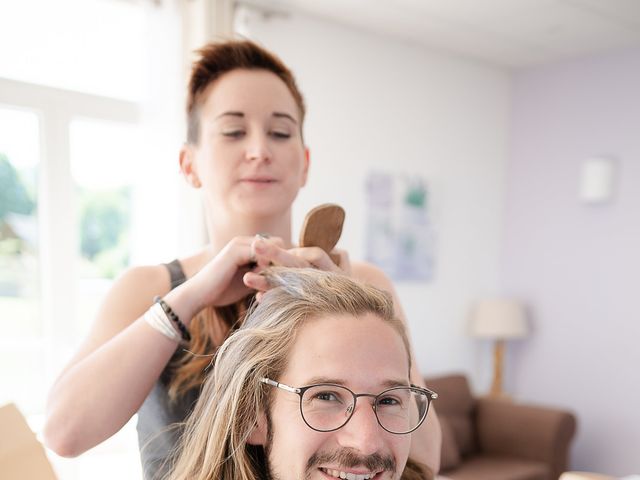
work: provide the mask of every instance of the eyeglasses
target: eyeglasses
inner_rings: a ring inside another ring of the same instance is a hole
[[[300,410],[303,420],[311,429],[321,432],[331,432],[341,428],[353,417],[358,397],[370,397],[374,399],[372,405],[375,415],[380,426],[389,433],[396,434],[407,434],[412,432],[420,426],[426,418],[431,400],[436,399],[438,394],[428,389],[415,386],[402,386],[390,388],[376,395],[363,393],[358,395],[344,386],[332,384],[318,384],[297,388],[286,385],[267,378],[260,378],[262,383],[299,395],[300,399]]]

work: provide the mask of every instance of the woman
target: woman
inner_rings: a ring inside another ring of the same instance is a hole
[[[168,427],[185,419],[197,397],[211,353],[222,343],[232,326],[246,308],[254,292],[268,289],[259,272],[269,264],[341,271],[393,293],[392,284],[380,270],[361,262],[351,265],[343,252],[338,266],[318,248],[294,248],[291,242],[291,205],[306,180],[310,160],[301,135],[306,106],[289,69],[271,53],[249,41],[230,41],[205,45],[193,67],[187,101],[188,127],[187,141],[180,153],[180,167],[189,185],[203,190],[210,242],[204,250],[166,265],[135,267],[124,273],[106,296],[89,335],[54,384],[48,399],[45,441],[49,447],[62,456],[77,456],[115,433],[138,411],[138,426],[145,478],[153,478],[176,441],[177,431]],[[439,426],[435,417],[417,433],[411,456],[436,470],[439,462]],[[163,313],[168,307],[180,321],[184,332],[171,328],[170,315]],[[190,336],[189,353],[177,346],[187,330]],[[421,386],[423,380],[415,370],[411,379]],[[153,300],[157,295],[163,298],[162,310]],[[394,296],[400,317],[402,312]]]

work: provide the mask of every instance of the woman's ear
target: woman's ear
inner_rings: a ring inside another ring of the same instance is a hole
[[[193,147],[188,144],[184,144],[180,150],[179,161],[181,171],[189,184],[195,188],[200,188],[202,184],[198,176],[195,161],[195,153]]]
[[[303,173],[301,187],[305,186],[307,181],[310,162],[310,151],[308,147],[305,147],[304,154],[304,160]]]
[[[264,412],[260,412],[258,416],[257,423],[253,430],[249,436],[248,440],[248,444],[252,445],[265,446],[267,443],[268,432],[266,416]]]

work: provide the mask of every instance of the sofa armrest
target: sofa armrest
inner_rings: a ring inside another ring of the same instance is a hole
[[[576,429],[576,420],[573,414],[563,410],[518,404],[510,401],[486,397],[478,400],[477,407],[477,431],[480,450],[484,453],[511,456],[543,462],[551,467],[552,478],[557,478],[567,468],[570,443]]]

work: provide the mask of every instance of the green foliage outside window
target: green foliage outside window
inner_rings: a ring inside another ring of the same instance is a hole
[[[32,194],[20,174],[9,160],[6,154],[0,153],[0,255],[17,255],[24,251],[26,247],[25,239],[21,238],[15,231],[9,220],[10,215],[17,215],[28,216],[33,214],[35,210],[35,203]]]
[[[28,215],[32,213],[36,204],[31,197],[27,188],[18,173],[5,154],[0,153],[0,220],[4,221],[8,213],[12,212],[24,215]]]
[[[90,275],[109,278],[113,278],[127,266],[129,258],[129,248],[128,235],[130,216],[130,189],[126,187],[116,189],[99,191],[79,189],[79,203],[80,245],[82,257],[91,265],[83,270],[90,270]],[[12,226],[11,215],[28,216],[34,215],[36,208],[35,194],[24,180],[5,154],[0,153],[0,255],[14,256],[23,254],[29,247],[27,239],[21,237]]]
[[[128,263],[128,230],[130,218],[130,190],[127,186],[118,189],[99,191],[80,190],[79,194],[80,200],[79,216],[80,220],[81,244],[82,256],[93,263],[99,275],[104,277],[111,278],[115,277]]]

